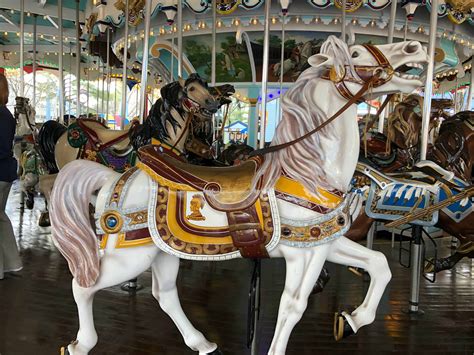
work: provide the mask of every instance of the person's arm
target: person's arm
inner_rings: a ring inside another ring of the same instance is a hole
[[[13,156],[13,143],[15,132],[16,121],[10,111],[6,107],[0,108],[0,159],[8,158]]]

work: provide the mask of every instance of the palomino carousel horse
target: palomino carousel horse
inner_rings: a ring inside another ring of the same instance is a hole
[[[209,87],[205,81],[200,78],[198,74],[192,74],[185,80],[181,79],[165,86],[161,89],[161,97],[152,107],[148,116],[143,125],[133,124],[131,130],[110,130],[103,124],[97,121],[88,119],[80,119],[70,124],[68,128],[55,121],[49,121],[45,123],[40,131],[38,140],[41,152],[49,171],[50,175],[40,177],[40,187],[48,200],[58,171],[71,160],[84,159],[100,163],[118,172],[124,172],[136,164],[136,149],[145,144],[153,143],[159,145],[169,153],[186,157],[186,153],[190,150],[207,157],[209,153],[209,147],[200,143],[197,139],[193,139],[193,127],[210,123],[213,115],[221,106],[227,103],[229,97],[234,91],[233,86],[227,85],[216,87]]]
[[[412,94],[407,97],[396,105],[393,112],[388,116],[387,121],[386,135],[379,133],[368,133],[364,138],[361,151],[360,160],[368,163],[379,170],[386,173],[402,171],[409,169],[419,160],[419,140],[422,122],[421,111],[423,104],[423,98],[416,94]],[[440,121],[440,117],[447,118],[444,109],[450,106],[451,100],[437,99],[439,100],[432,100],[432,112],[430,120],[430,131],[436,129]]]
[[[204,167],[187,164],[162,153],[158,146],[147,146],[139,149],[140,163],[122,175],[94,162],[74,161],[60,171],[51,196],[51,219],[55,244],[67,260],[74,279],[72,288],[78,309],[80,325],[76,340],[65,349],[69,354],[85,355],[94,347],[98,339],[94,326],[92,310],[93,297],[97,291],[133,278],[151,266],[153,278],[152,292],[162,308],[176,324],[187,346],[201,354],[218,354],[217,345],[209,341],[188,320],[181,307],[176,287],[179,259],[218,261],[244,257],[255,258],[286,258],[287,274],[275,332],[269,354],[284,354],[291,333],[306,308],[308,297],[325,261],[366,268],[372,278],[365,301],[353,313],[344,312],[336,314],[334,328],[336,341],[354,333],[361,327],[373,322],[378,305],[391,275],[385,256],[351,241],[344,236],[350,225],[348,216],[346,194],[356,166],[359,148],[356,101],[398,91],[410,92],[422,84],[418,77],[405,74],[405,68],[427,63],[428,57],[419,42],[406,42],[383,45],[358,45],[350,47],[338,38],[331,35],[321,48],[321,53],[310,58],[310,66],[288,91],[282,101],[283,117],[276,131],[274,145],[259,154],[269,153],[265,160],[259,155],[236,167]],[[89,204],[96,189],[96,230],[90,226]],[[340,94],[342,85],[351,96],[347,98]]]

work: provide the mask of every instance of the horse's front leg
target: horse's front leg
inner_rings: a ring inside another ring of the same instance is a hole
[[[335,336],[338,341],[341,338],[354,333],[362,326],[373,323],[378,305],[387,285],[391,278],[391,273],[385,256],[379,252],[371,250],[344,237],[340,237],[331,244],[331,248],[327,258],[331,262],[348,266],[353,266],[365,269],[369,274],[371,279],[369,288],[366,296],[362,304],[350,315],[344,312],[340,318],[336,318],[336,331]],[[345,322],[346,320],[351,329],[347,327]],[[340,324],[341,328],[338,332],[339,327]],[[340,323],[341,319],[343,323]]]
[[[280,245],[271,253],[271,257],[284,257],[286,261],[286,279],[284,288],[280,303],[277,323],[272,343],[268,355],[282,355],[285,353],[289,338],[294,327],[301,318],[307,306],[307,300],[320,273],[329,250],[329,243],[320,246],[308,249],[290,247],[284,245]]]
[[[179,269],[179,260],[177,257],[161,252],[155,259],[152,265],[152,291],[153,295],[159,303],[161,308],[168,314],[175,324],[180,332],[187,346],[200,354],[220,354],[216,344],[208,341],[201,332],[196,329],[189,320],[182,309],[179,299],[176,284],[176,280]]]

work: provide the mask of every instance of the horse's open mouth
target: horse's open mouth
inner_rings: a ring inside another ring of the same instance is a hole
[[[395,75],[403,79],[411,80],[414,79],[420,79],[420,76],[424,69],[422,63],[410,62],[404,64],[400,66],[394,70],[394,75]]]

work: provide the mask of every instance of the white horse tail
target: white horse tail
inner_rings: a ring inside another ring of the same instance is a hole
[[[50,216],[52,228],[53,241],[67,261],[72,275],[81,287],[90,287],[94,285],[99,275],[100,264],[98,243],[95,232],[91,225],[90,219],[89,205],[93,193],[104,185],[108,179],[118,174],[112,170],[100,164],[84,160],[77,160],[71,162],[61,169],[54,184],[51,196]]]

